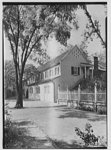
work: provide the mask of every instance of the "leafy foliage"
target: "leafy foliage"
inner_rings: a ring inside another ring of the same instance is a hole
[[[84,32],[84,42],[83,46],[85,44],[88,39],[91,39],[89,40],[93,41],[94,36],[98,36],[96,37],[99,38],[101,43],[105,49],[106,47],[106,41],[103,39],[100,29],[101,26],[98,20],[93,20],[93,18],[87,8],[87,5],[82,5],[81,7],[84,11],[84,12],[88,19],[89,23],[87,23],[86,28]]]
[[[92,145],[96,145],[94,144],[98,143],[98,137],[96,137],[93,133],[93,129],[90,128],[92,128],[91,124],[87,123],[86,122],[85,130],[86,132],[81,131],[80,129],[76,127],[75,130],[76,134],[84,141],[86,147]]]
[[[17,127],[17,125],[13,122],[11,120],[11,116],[9,112],[8,104],[5,104],[5,112],[4,116],[5,114],[4,125],[4,138],[3,136],[4,139],[3,144],[3,148],[8,149],[6,148],[11,148],[13,144],[17,143],[17,142],[21,135],[22,137],[24,135],[24,131],[23,131]]]
[[[107,108],[103,106],[99,106],[97,110],[98,113],[101,114],[107,114]]]
[[[89,78],[83,79],[80,84],[81,88],[81,90],[87,90],[87,92],[91,92],[94,91],[94,86],[96,82],[97,84],[97,89],[101,91],[105,91],[106,89],[106,84],[105,77],[103,76],[101,77],[97,78],[99,79],[95,78],[91,79]]]
[[[75,129],[75,131],[78,136],[82,139],[85,145],[83,146],[88,147],[93,147],[91,146],[96,147],[107,147],[107,143],[104,137],[102,136],[103,137],[98,136],[98,138],[94,133],[94,132],[92,128],[92,125],[90,123],[86,123],[85,128],[85,132],[80,130],[77,126]]]
[[[70,31],[71,29],[67,22],[74,24],[77,28],[76,20],[75,18],[76,16],[74,12],[77,8],[79,6],[75,5],[4,5],[3,10],[3,27],[5,31],[5,34],[8,39],[10,43],[11,49],[13,56],[13,60],[15,69],[17,93],[18,99],[17,97],[17,102],[16,107],[23,107],[22,88],[22,80],[26,63],[28,59],[31,55],[35,53],[39,55],[44,56],[44,53],[41,47],[41,42],[47,40],[50,34],[54,34],[56,38],[57,41],[64,45],[67,45],[67,41],[70,37]],[[42,58],[46,59],[47,58],[45,52],[45,57]],[[40,61],[39,59],[36,60]]]

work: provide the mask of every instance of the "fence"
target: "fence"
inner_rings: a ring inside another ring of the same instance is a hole
[[[85,92],[80,90],[80,84],[77,91],[69,91],[67,87],[67,91],[60,91],[59,86],[58,89],[58,103],[62,103],[60,102],[67,104],[68,106],[72,106],[73,105],[74,107],[82,105],[82,104],[85,105],[91,106],[97,110],[98,108],[98,106],[105,106],[106,108],[106,95],[105,91],[103,94],[103,92],[101,93],[97,91],[97,84],[95,84],[94,90],[95,91],[91,93]]]

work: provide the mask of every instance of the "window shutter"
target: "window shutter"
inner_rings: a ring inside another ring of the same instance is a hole
[[[80,75],[80,67],[78,67],[78,75]]]
[[[71,74],[74,75],[74,67],[71,67]]]

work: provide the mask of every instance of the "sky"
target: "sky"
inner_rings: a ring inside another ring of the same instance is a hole
[[[69,40],[68,41],[68,46],[69,44],[72,45],[80,45],[82,40],[83,40],[83,36],[80,36],[83,34],[85,27],[85,26],[87,22],[87,18],[84,13],[83,10],[79,10],[76,12],[77,14],[79,29],[77,30],[74,28],[71,32],[71,36]],[[102,34],[103,39],[105,39],[105,17],[106,15],[104,11],[104,6],[102,5],[88,5],[87,7],[93,19],[95,19],[99,20],[101,27],[100,26],[101,32],[101,36]],[[60,54],[60,49],[63,48],[61,49],[65,48],[59,43],[54,39],[56,38],[49,38],[48,43],[47,41],[46,48],[48,53],[51,58],[53,58]],[[92,42],[89,43],[87,49],[86,49],[90,55],[93,54],[98,53],[98,54],[103,52],[105,50],[101,45],[100,40],[95,37]],[[10,45],[7,39],[5,37],[4,46],[4,54],[5,60],[11,60],[12,58],[10,47]]]

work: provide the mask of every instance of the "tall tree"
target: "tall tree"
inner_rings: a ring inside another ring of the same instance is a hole
[[[17,97],[16,108],[22,108],[23,106],[23,98],[22,94],[23,84],[23,79],[24,69],[27,61],[32,52],[36,51],[36,53],[41,54],[41,41],[43,40],[47,40],[50,34],[54,33],[54,34],[56,38],[61,44],[66,45],[67,43],[67,39],[71,38],[70,37],[70,32],[71,28],[69,27],[68,22],[73,23],[75,27],[77,27],[77,23],[75,19],[75,15],[74,11],[77,9],[77,5],[57,5],[52,5],[4,5],[3,10],[3,25],[5,32],[5,34],[8,39],[10,43],[12,53],[13,57],[13,60],[15,68],[16,81]]]

